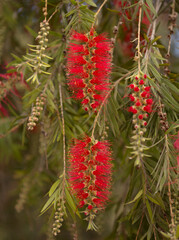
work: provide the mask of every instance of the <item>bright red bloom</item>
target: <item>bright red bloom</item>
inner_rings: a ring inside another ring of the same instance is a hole
[[[139,84],[142,85],[144,84],[144,80],[140,80]]]
[[[139,91],[139,88],[138,87],[134,87],[134,91],[137,92]]]
[[[148,86],[144,88],[145,90],[145,91],[149,92],[150,90],[150,86]]]
[[[134,88],[134,84],[130,84],[129,87],[129,88],[133,89]]]
[[[143,115],[142,114],[137,117],[141,120],[143,119]]]
[[[141,106],[141,102],[139,101],[138,101],[134,104],[137,106]]]
[[[135,101],[135,97],[131,94],[130,93],[129,97],[131,101]]]
[[[10,97],[13,93],[13,95],[19,97],[17,98],[21,98],[21,96],[16,87],[16,86],[19,82],[20,84],[25,83],[23,77],[22,73],[18,73],[13,67],[8,67],[0,65],[4,73],[2,74],[1,72],[0,77],[0,117],[1,115],[6,116],[8,116],[8,112],[5,108],[5,105],[11,104],[11,107],[15,108],[14,104],[11,102]]]
[[[179,131],[178,134],[176,141],[175,140],[174,145],[175,149],[179,151]]]
[[[151,105],[153,102],[153,100],[151,99],[147,99],[146,102],[147,104]]]
[[[133,83],[129,85],[129,87],[131,90],[132,94],[130,94],[128,95],[133,105],[129,107],[128,111],[131,112],[137,116],[134,117],[136,117],[140,120],[141,120],[148,117],[148,114],[145,113],[151,113],[152,111],[153,98],[149,98],[151,94],[150,86],[146,86],[146,84],[142,78],[136,76],[133,80]],[[141,127],[146,126],[147,124],[147,122],[139,121],[141,122],[137,122],[137,124]],[[145,79],[148,77],[145,75],[142,77]],[[136,119],[135,121],[135,125],[136,124]],[[131,89],[131,85],[133,86]]]
[[[69,155],[69,181],[72,193],[76,196],[79,201],[79,207],[86,206],[86,213],[88,214],[92,211],[98,209],[102,209],[104,208],[109,196],[109,191],[111,184],[111,154],[108,141],[106,141],[93,143],[90,138],[87,136],[80,140],[75,139],[74,143],[71,147]]]
[[[144,122],[144,126],[147,126],[147,122]]]
[[[67,61],[67,70],[70,90],[73,92],[73,98],[80,100],[82,100],[82,104],[85,110],[96,109],[101,104],[104,99],[106,94],[109,89],[109,74],[111,70],[111,56],[110,52],[112,46],[110,40],[103,35],[102,34],[97,36],[93,29],[90,30],[90,35],[78,33],[73,31],[70,39],[71,41],[68,48]],[[88,99],[88,101],[85,100]]]

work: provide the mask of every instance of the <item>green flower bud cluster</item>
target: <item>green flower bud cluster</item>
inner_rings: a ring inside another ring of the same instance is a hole
[[[50,29],[48,21],[44,20],[44,21],[40,23],[40,32],[39,30],[36,40],[37,38],[38,44],[36,45],[32,45],[28,44],[32,53],[27,53],[27,55],[23,57],[27,60],[26,64],[30,66],[33,69],[34,73],[25,81],[31,81],[32,83],[36,83],[35,82],[39,85],[38,74],[45,73],[43,74],[48,74],[50,73],[46,72],[46,68],[50,67],[50,66],[47,62],[48,59],[52,59],[44,53],[47,48],[48,38],[47,38]]]
[[[43,107],[45,103],[46,97],[45,98],[44,94],[42,94],[38,97],[37,98],[35,104],[35,105],[32,109],[31,115],[29,117],[27,127],[28,125],[28,130],[33,130],[36,125],[43,110]]]
[[[163,110],[164,106],[165,105],[161,104],[162,105],[157,107],[157,112],[160,119],[161,129],[161,130],[165,132],[169,129],[169,125],[167,119],[167,115]]]
[[[29,192],[30,188],[30,180],[29,178],[25,178],[23,182],[23,185],[21,191],[19,195],[19,199],[18,199],[16,204],[15,207],[15,208],[18,213],[22,211],[27,200],[27,196]]]
[[[63,208],[61,206],[60,202],[57,203],[57,208],[55,214],[55,222],[54,220],[52,232],[55,237],[58,233],[60,233],[61,230],[60,229],[62,225],[64,213]]]
[[[49,23],[46,21],[44,21],[40,23],[40,32],[39,30],[37,38],[39,42],[39,45],[36,46],[36,54],[37,52],[36,62],[33,62],[36,64],[35,69],[36,71],[38,68],[40,74],[41,72],[41,70],[40,70],[43,65],[42,60],[42,58],[46,56],[44,53],[47,47],[48,40],[47,36],[49,33],[49,28],[50,30]]]

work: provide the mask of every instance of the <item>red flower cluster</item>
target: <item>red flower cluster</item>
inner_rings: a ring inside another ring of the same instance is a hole
[[[177,152],[177,166],[179,166],[179,131],[177,137],[177,138],[175,142],[174,141],[174,146]]]
[[[121,43],[120,41],[121,48],[126,56],[133,57],[134,55],[135,47],[133,43],[131,41],[137,37],[137,26],[135,26],[135,21],[131,21],[131,24],[129,21],[126,25],[126,20],[123,16],[125,15],[128,19],[132,20],[132,17],[134,13],[135,9],[136,8],[131,8],[125,9],[125,7],[129,7],[132,3],[131,3],[128,1],[114,0],[114,4],[117,9],[119,10],[122,23],[121,27],[123,34],[123,38]],[[144,13],[142,19],[142,23],[141,27],[143,32],[146,32],[150,23],[145,12]],[[150,10],[148,10],[148,14],[150,17],[151,13]],[[144,40],[143,36],[142,38],[141,36],[141,41]],[[135,1],[136,3],[138,2],[136,1]],[[137,20],[136,23],[138,22]]]
[[[89,34],[82,34],[74,31],[72,34],[70,43],[68,48],[67,61],[67,69],[69,82],[69,86],[73,93],[74,98],[82,101],[82,104],[85,110],[96,109],[101,103],[104,99],[107,91],[109,88],[109,75],[111,68],[111,53],[110,55],[111,48],[111,44],[109,40],[103,35],[94,36],[96,35],[92,28]]]
[[[151,113],[152,111],[152,107],[153,101],[151,97],[150,87],[145,85],[145,81],[147,77],[146,74],[143,77],[143,79],[140,79],[137,77],[136,76],[132,84],[129,85],[129,87],[132,91],[133,93],[129,95],[130,100],[133,104],[133,106],[130,106],[128,110],[128,111],[133,113],[143,124],[145,127],[147,124],[147,123],[145,119],[148,117],[148,113]]]
[[[13,107],[15,108],[9,97],[12,94],[16,96],[21,97],[17,89],[16,88],[16,84],[24,81],[22,73],[19,73],[15,71],[15,68],[11,67],[1,66],[3,72],[5,72],[4,74],[0,73],[0,115],[7,116],[8,116],[8,112],[4,106],[5,105],[9,104]],[[11,71],[12,72],[7,72],[7,71]]]
[[[80,140],[75,139],[75,143],[71,146],[70,153],[69,180],[72,191],[76,196],[79,201],[79,207],[86,206],[85,214],[88,215],[93,212],[94,214],[98,209],[103,209],[108,199],[111,179],[111,154],[108,141],[106,141],[93,143],[90,137],[87,136]]]

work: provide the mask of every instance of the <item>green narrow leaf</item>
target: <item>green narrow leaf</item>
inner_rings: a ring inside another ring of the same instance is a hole
[[[176,228],[176,237],[178,240],[179,236],[179,223]]]
[[[96,7],[98,6],[91,0],[85,0],[85,2],[91,6]]]
[[[144,32],[144,37],[148,44],[149,42],[150,44],[150,41],[146,34]]]
[[[38,34],[32,29],[27,25],[25,25],[25,27],[30,34],[35,38],[36,38]]]
[[[70,208],[72,209],[74,215],[75,214],[77,214],[81,219],[81,217],[78,210],[76,205],[75,204],[73,199],[68,189],[68,185],[66,181],[65,193],[66,197],[66,200]]]
[[[160,39],[161,37],[162,36],[158,36],[151,41],[151,45],[153,45],[153,43],[154,43]]]
[[[49,191],[49,197],[51,197],[51,196],[59,185],[60,181],[60,179],[58,179],[52,186]]]
[[[134,202],[138,199],[141,198],[141,197],[143,193],[143,189],[141,189],[137,194],[133,200],[125,204],[130,204]]]
[[[146,5],[143,5],[143,9],[147,17],[150,22],[151,24],[152,22],[151,16],[150,16],[146,7]]]
[[[74,0],[70,0],[72,4],[77,5],[77,2]]]
[[[162,231],[159,232],[166,238],[171,239],[171,235],[168,233],[166,233]]]
[[[65,17],[68,17],[73,14],[78,10],[76,9],[74,9],[72,10],[66,14],[65,13]]]
[[[121,8],[125,10],[126,9],[132,8],[133,7],[137,5],[138,3],[139,2],[135,3],[129,6]]]
[[[18,62],[22,62],[22,59],[15,55],[16,54],[11,53],[11,54]]]
[[[49,207],[50,209],[50,207],[53,203],[56,196],[56,194],[53,194],[48,200],[43,207],[41,211],[41,213],[45,212]]]
[[[147,193],[147,198],[152,202],[158,205],[160,205],[160,203],[155,199],[149,195]]]
[[[146,205],[150,219],[153,225],[153,216],[151,207],[147,199],[146,200]]]
[[[152,12],[156,17],[156,11],[151,0],[146,0],[146,1],[148,5],[148,6],[145,4],[147,8],[149,6],[150,11],[152,11]]]

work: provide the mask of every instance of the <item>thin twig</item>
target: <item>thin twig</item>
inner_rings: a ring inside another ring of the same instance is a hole
[[[151,35],[150,34],[150,32],[149,30],[147,36],[149,39],[149,35],[150,35],[150,39],[152,41],[154,39],[156,31],[157,20],[159,19],[155,18],[153,22],[153,23],[150,24],[149,28],[150,30],[152,26],[152,30]],[[148,62],[149,60],[149,56],[151,52],[151,47],[148,49],[147,47],[144,57],[145,60],[146,58],[145,67],[145,71],[144,71],[146,74]],[[161,4],[160,0],[157,0],[156,3],[155,10],[156,8],[156,12],[157,14],[159,10],[162,3]]]
[[[171,55],[170,54],[171,44],[171,34],[169,34],[169,41],[168,45],[167,56]],[[175,13],[175,0],[173,0],[171,5],[172,11],[172,15],[176,14]]]
[[[63,160],[64,166],[63,166],[64,168],[63,170],[64,176],[65,179],[66,171],[66,152],[65,137],[65,126],[64,115],[63,104],[62,93],[61,84],[59,84],[59,88],[60,100],[61,116],[62,122],[62,126],[63,142]]]
[[[9,134],[13,132],[17,129],[22,125],[26,122],[24,121],[27,121],[28,118],[27,117],[23,119],[19,124],[15,126],[11,129],[9,130],[4,134],[0,134],[0,139],[5,137]]]
[[[94,132],[96,127],[97,121],[99,117],[101,111],[107,99],[114,88],[118,83],[126,77],[130,75],[132,73],[130,72],[126,74],[115,82],[114,84],[105,97],[99,109],[95,119],[94,121],[94,125],[93,126],[91,138],[94,139]]]
[[[57,7],[55,10],[48,19],[47,22],[49,22],[53,16],[57,13],[58,9]]]
[[[114,45],[117,39],[117,36],[119,31],[119,27],[121,23],[121,20],[120,17],[117,25],[117,32],[115,33],[114,40]],[[113,56],[114,50],[114,46],[111,52],[111,56]]]
[[[139,5],[139,13],[138,28],[138,37],[137,52],[138,66],[138,72],[140,74],[138,74],[140,78],[141,67],[140,62],[141,51],[140,53],[140,41],[141,29],[141,25],[142,11],[142,7],[140,2]]]
[[[100,12],[102,8],[108,0],[104,0],[104,1],[99,8],[94,17],[94,21],[92,25],[92,29],[93,28],[98,15]]]
[[[142,225],[144,214],[144,212],[143,212],[141,220],[139,226],[135,240],[139,239],[138,238],[139,233]]]
[[[173,215],[174,217],[172,206],[171,190],[171,186],[170,181],[171,183],[170,172],[170,167],[169,152],[168,141],[168,137],[166,133],[165,138],[166,151],[167,165],[167,171],[168,185],[167,183],[168,187],[168,193],[169,201],[170,215],[171,219],[172,231],[174,226],[175,226],[174,221]]]
[[[45,0],[45,6],[44,11],[45,21],[46,23],[47,10],[47,6],[48,0]]]

